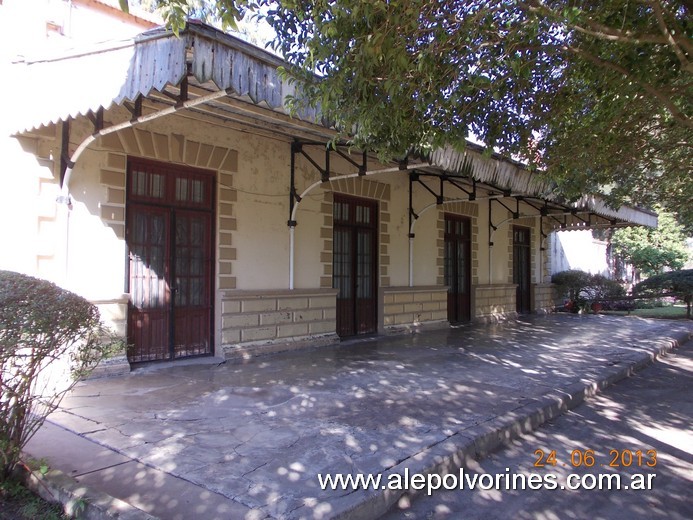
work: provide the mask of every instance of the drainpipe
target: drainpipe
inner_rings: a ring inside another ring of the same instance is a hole
[[[289,267],[290,271],[289,276],[289,289],[292,290],[294,289],[294,273],[295,251],[295,226],[289,226],[290,237],[290,263]]]
[[[409,236],[409,287],[414,287],[414,237],[412,233]]]
[[[64,259],[64,282],[68,280],[68,264],[69,212],[71,201],[69,186],[75,165],[83,153],[94,141],[100,137],[172,114],[188,108],[192,108],[226,96],[230,93],[232,89],[225,89],[208,94],[161,110],[150,114],[144,115],[132,120],[117,124],[101,130],[87,137],[77,148],[68,161],[64,176],[60,194],[56,200],[66,213],[65,217],[65,238],[63,255]]]
[[[493,246],[492,237],[493,233],[492,224],[492,202],[490,199],[488,202],[488,228],[487,226],[489,236],[488,237],[488,284],[491,285],[493,284],[492,260]]]

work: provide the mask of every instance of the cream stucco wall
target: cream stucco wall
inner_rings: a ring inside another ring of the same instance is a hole
[[[31,275],[39,275],[39,259],[44,258],[51,253],[60,237],[53,223],[56,211],[55,201],[58,191],[53,175],[54,164],[52,150],[45,142],[36,138],[25,137],[18,139],[6,137],[0,139],[0,155],[2,162],[0,169],[0,191],[3,201],[0,207],[0,269],[12,270]],[[58,274],[44,267],[44,277],[55,280]],[[45,132],[49,137],[52,132]]]
[[[304,198],[300,204],[296,217],[297,225],[295,229],[295,238],[296,242],[295,253],[295,287],[299,289],[304,288],[314,288],[320,286],[320,278],[323,273],[323,269],[321,261],[321,247],[316,244],[316,237],[320,237],[320,230],[324,223],[325,217],[320,209],[324,196],[324,189],[317,189]],[[289,230],[287,223],[289,219],[287,204],[285,214],[282,215],[284,224],[283,233],[288,236]],[[287,259],[285,270],[288,276],[289,268]]]
[[[433,209],[422,214],[416,222],[414,229],[415,233],[414,244],[414,270],[413,274],[414,282],[414,286],[419,286],[436,285],[438,282],[438,266],[437,262],[438,236],[437,228],[438,212]],[[415,192],[419,196],[424,194],[419,192],[424,189],[422,188]]]
[[[288,288],[289,235],[287,226],[288,210],[290,147],[288,143],[259,138],[247,134],[244,139],[234,140],[234,147],[239,151],[239,161],[238,172],[235,179],[235,187],[238,191],[237,218],[239,225],[234,237],[238,255],[234,266],[243,276],[237,277],[239,289],[255,289]]]
[[[0,189],[18,195],[1,209],[4,222],[16,223],[2,228],[3,243],[21,244],[20,248],[4,249],[0,266],[52,278],[103,305],[106,315],[122,322],[126,307],[123,293],[127,290],[127,251],[124,234],[126,158],[141,157],[213,170],[217,179],[215,288],[217,292],[215,334],[217,347],[236,342],[286,339],[289,335],[329,335],[335,320],[331,288],[331,195],[334,191],[377,199],[380,207],[379,266],[381,287],[401,309],[378,307],[381,325],[407,326],[408,315],[416,326],[425,320],[445,322],[442,294],[442,220],[445,212],[457,212],[471,219],[475,241],[473,249],[473,281],[479,301],[473,315],[478,317],[513,312],[512,259],[512,225],[532,227],[532,283],[542,283],[538,219],[511,220],[508,210],[496,202],[492,203],[493,246],[489,248],[488,200],[435,205],[435,198],[420,185],[414,184],[414,210],[421,215],[414,227],[414,292],[404,290],[409,284],[409,260],[408,173],[400,172],[383,173],[316,185],[297,206],[295,236],[295,290],[304,292],[293,301],[289,288],[289,193],[292,138],[267,131],[245,128],[181,114],[154,121],[97,141],[83,154],[75,167],[70,188],[72,202],[67,229],[57,204],[59,132],[53,127],[38,132],[35,136],[2,140],[4,156]],[[299,194],[321,178],[318,170],[303,157],[296,155],[296,183]],[[70,148],[71,152],[94,128],[82,117],[71,127]],[[332,153],[331,168],[332,178],[355,172],[355,167]],[[307,151],[318,164],[324,164],[324,148],[317,146]],[[106,113],[106,121],[118,121],[128,117],[123,108]],[[434,191],[438,188],[437,178],[426,181]],[[412,297],[409,307],[394,300]],[[63,251],[65,233],[69,235],[67,251]],[[370,171],[385,167],[371,162]],[[68,260],[67,279],[64,267],[64,253]]]
[[[69,212],[67,262],[67,287],[92,300],[108,299],[122,295],[126,290],[126,249],[124,237],[116,235],[113,228],[106,225],[102,219],[101,207],[107,199],[107,188],[99,183],[99,173],[106,165],[107,155],[96,150],[87,150],[75,168],[70,188],[72,208]],[[123,212],[124,208],[114,208],[119,214]],[[111,219],[116,220],[120,215],[116,215]]]

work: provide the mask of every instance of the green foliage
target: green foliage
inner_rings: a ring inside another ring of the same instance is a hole
[[[633,227],[616,230],[612,238],[614,252],[620,255],[637,269],[646,275],[653,275],[661,272],[666,268],[675,270],[683,267],[688,259],[688,251],[683,227],[677,223],[672,214],[662,211],[659,215],[657,228]]]
[[[590,302],[600,302],[603,300],[611,300],[625,296],[625,289],[618,281],[612,280],[600,274],[592,274],[579,270],[568,270],[557,273],[552,276],[552,283],[556,285],[560,297],[567,299],[567,310],[577,312],[580,310],[587,310]]]
[[[41,425],[48,414],[57,408],[62,398],[79,379],[88,375],[104,355],[119,342],[101,324],[97,308],[86,300],[47,281],[8,271],[0,271],[0,481],[7,478],[19,460],[21,449]]]
[[[590,277],[590,281],[586,288],[588,294],[588,298],[592,300],[612,299],[625,296],[625,287],[618,281],[610,279],[605,276],[599,274],[595,274]]]
[[[625,202],[651,206],[659,200],[693,233],[693,184],[691,180],[693,129],[693,86],[691,82],[693,17],[688,0],[654,0],[642,3],[625,0],[473,0],[469,1],[435,0],[145,0],[149,5],[161,7],[168,23],[176,29],[183,29],[186,15],[220,16],[228,23],[248,10],[261,12],[278,36],[272,44],[292,66],[286,69],[307,95],[293,100],[293,110],[300,110],[302,99],[318,106],[350,142],[377,152],[383,157],[397,157],[410,153],[423,153],[442,144],[462,145],[470,132],[498,152],[522,158],[556,182],[557,189],[571,200],[583,194],[600,194],[617,206]]]
[[[687,317],[692,319],[693,291],[693,269],[672,271],[653,276],[637,284],[633,289],[633,295],[656,295],[664,293],[671,293],[676,296],[687,304]]]
[[[587,298],[586,288],[590,285],[591,280],[591,275],[581,270],[566,270],[553,275],[551,280],[556,286],[560,297],[574,300],[580,297]]]
[[[32,492],[14,479],[9,479],[0,482],[0,519],[25,520],[61,520],[69,518],[63,511],[59,504],[48,502]]]

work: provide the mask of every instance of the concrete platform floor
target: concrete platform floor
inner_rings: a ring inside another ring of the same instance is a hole
[[[578,394],[626,374],[631,367],[646,364],[658,350],[687,340],[693,333],[692,322],[561,314],[521,319],[491,326],[473,325],[436,332],[348,341],[339,345],[256,358],[244,364],[220,363],[212,358],[192,364],[163,363],[134,370],[130,375],[80,383],[29,445],[27,452],[75,479],[78,484],[110,495],[158,518],[287,518],[378,517],[398,498],[388,491],[321,490],[317,474],[419,472],[464,463],[459,457],[492,449],[514,426],[533,427]]]

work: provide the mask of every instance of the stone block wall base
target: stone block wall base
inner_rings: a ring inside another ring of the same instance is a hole
[[[495,324],[513,319],[517,319],[520,315],[516,312],[507,312],[509,313],[480,316],[476,316],[473,322],[487,325],[491,324]]]
[[[430,321],[417,324],[410,324],[396,325],[385,327],[385,334],[390,335],[395,335],[414,334],[427,331],[445,329],[450,328],[450,323],[446,320],[438,320],[436,321]]]
[[[283,352],[322,347],[339,343],[340,338],[334,333],[320,335],[299,337],[281,340],[254,342],[248,342],[236,345],[227,345],[223,347],[223,358],[227,361],[241,363],[256,357]]]
[[[107,359],[102,360],[86,379],[88,380],[106,377],[121,376],[131,372],[131,367],[125,354],[121,354]]]

